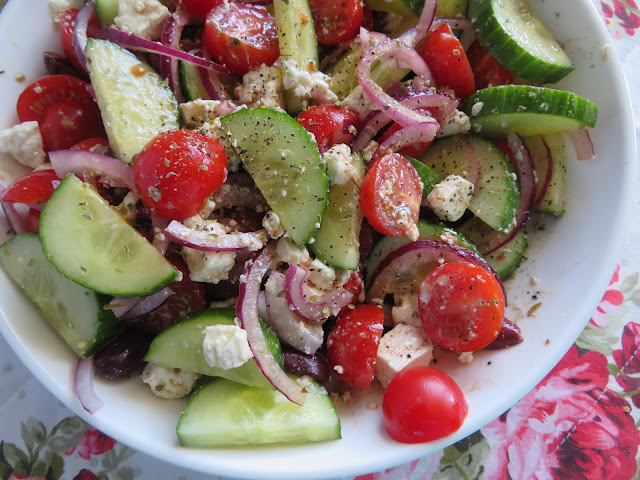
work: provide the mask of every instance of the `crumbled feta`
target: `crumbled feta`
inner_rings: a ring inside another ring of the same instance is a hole
[[[289,237],[279,238],[276,248],[277,255],[281,261],[299,266],[306,267],[311,263],[311,259],[307,249],[303,246],[299,248]]]
[[[312,283],[318,288],[326,290],[332,288],[333,284],[336,279],[336,270],[317,259],[314,259],[309,266],[310,273],[308,279]]]
[[[182,252],[182,256],[189,267],[190,279],[194,281],[216,284],[229,278],[229,273],[235,264],[236,256],[236,252],[205,252],[187,247],[183,247]]]
[[[193,388],[196,381],[201,375],[197,373],[185,371],[178,368],[167,368],[148,362],[143,371],[142,376],[143,382],[149,385],[153,394],[159,397],[171,399],[172,398],[180,398],[186,396]]]
[[[286,231],[282,225],[281,226],[280,220],[276,213],[272,211],[268,211],[263,218],[262,223],[263,226],[267,231],[269,235],[272,239],[276,239],[284,235]]]
[[[375,141],[373,140],[372,139],[362,151],[363,159],[368,162],[370,162],[373,158],[373,157],[379,146],[379,144]]]
[[[116,27],[122,30],[150,40],[158,40],[161,38],[165,21],[170,15],[169,9],[158,0],[119,0],[118,5],[118,14],[113,21]]]
[[[184,128],[193,129],[197,129],[208,123],[220,116],[216,113],[216,109],[220,104],[221,102],[217,100],[209,100],[197,99],[192,101],[186,102],[179,105],[181,111],[181,115]]]
[[[299,68],[295,60],[291,59],[286,59],[282,61],[282,66],[284,70],[283,84],[285,89],[293,91],[293,95],[298,98],[303,108],[307,108],[311,102],[318,104],[334,104],[338,99],[337,95],[330,90],[328,82],[329,77],[320,71],[310,72]]]
[[[472,116],[476,116],[480,114],[484,106],[484,103],[482,102],[476,102],[472,107],[471,112]]]
[[[207,219],[216,208],[216,204],[211,195],[210,197],[208,197],[202,209],[197,215],[203,219]]]
[[[33,168],[41,166],[45,163],[46,155],[43,149],[43,142],[39,127],[38,122],[34,121],[28,121],[0,131],[0,152],[10,156],[15,160],[24,165]]]
[[[424,337],[421,330],[411,325],[399,324],[382,336],[378,349],[375,371],[376,376],[385,389],[398,372],[406,368],[421,366],[428,366],[432,359],[432,354],[433,346],[430,340]]]
[[[345,144],[339,144],[332,147],[323,154],[323,158],[326,163],[327,169],[327,174],[329,179],[330,185],[345,185],[351,181],[358,185],[362,184],[363,177],[356,169],[352,162],[351,150],[349,146]]]
[[[259,67],[250,71],[244,75],[242,84],[235,88],[235,94],[238,98],[238,103],[243,104],[250,108],[261,107],[271,107],[275,108],[286,109],[286,105],[284,95],[284,87],[282,70],[276,66],[267,66],[264,64]]]
[[[436,135],[438,137],[452,136],[454,135],[466,133],[471,129],[471,123],[469,117],[463,112],[456,109],[450,116],[446,118],[441,128]]]
[[[414,326],[418,328],[422,328],[422,323],[419,315],[418,296],[414,294],[412,295],[394,295],[394,305],[391,310],[391,316],[394,324],[406,324]]]
[[[468,364],[472,363],[473,359],[473,352],[461,352],[463,353],[459,353],[457,357],[458,361],[462,364]]]
[[[355,112],[362,119],[370,112],[378,108],[360,86],[356,86],[342,102],[341,105]]]
[[[84,4],[86,0],[48,0],[48,6],[49,12],[54,23],[58,25],[60,20],[60,16],[66,11],[70,9],[77,9],[81,8]]]
[[[440,219],[446,221],[456,221],[460,219],[471,202],[474,190],[474,185],[470,182],[462,177],[457,175],[449,175],[441,182],[436,185],[427,197],[427,202],[429,206]]]
[[[248,343],[246,331],[235,325],[214,325],[212,326],[207,326],[203,332],[203,340],[202,344],[203,352],[207,364],[213,367],[217,367],[225,370],[238,367],[242,365],[252,358],[253,354]]]

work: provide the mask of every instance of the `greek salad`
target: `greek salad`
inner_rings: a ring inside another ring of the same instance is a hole
[[[384,389],[382,412],[388,435],[399,442],[420,443],[448,436],[461,428],[468,409],[463,393],[450,376],[432,365],[442,351],[457,352],[460,362],[470,363],[476,350],[510,348],[524,341],[518,325],[504,316],[508,293],[504,283],[517,269],[527,250],[527,229],[533,215],[563,216],[566,206],[567,162],[595,156],[588,130],[596,125],[599,108],[586,98],[552,86],[573,71],[572,61],[523,0],[48,0],[53,23],[59,27],[62,51],[43,54],[48,75],[25,87],[16,104],[19,124],[0,132],[0,151],[34,170],[2,189],[0,202],[14,235],[0,246],[0,264],[78,357],[74,389],[84,408],[94,414],[103,404],[91,386],[94,373],[110,379],[141,378],[155,397],[187,399],[175,431],[181,446],[198,447],[338,440],[342,435],[334,401],[378,382]]]

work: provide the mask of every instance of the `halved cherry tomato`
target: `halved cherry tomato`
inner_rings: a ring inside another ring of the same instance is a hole
[[[466,98],[476,91],[473,73],[465,52],[460,42],[447,23],[443,23],[428,36],[422,51],[422,56],[429,67],[438,85],[452,89],[458,98]]]
[[[42,136],[45,151],[51,151],[67,149],[81,141],[94,137],[106,136],[100,110],[95,102],[77,102],[66,100],[61,100],[54,103],[46,109],[45,114],[40,124],[40,131]]]
[[[377,355],[377,350],[383,330],[384,313],[381,306],[364,304],[340,313],[334,326],[328,336],[327,343],[327,354],[330,365],[338,375],[340,379],[356,388],[365,389],[369,387],[373,378]]]
[[[63,52],[65,56],[79,72],[83,72],[84,70],[79,61],[73,43],[74,29],[79,9],[69,9],[61,14],[60,19],[60,35]],[[87,29],[87,36],[93,38],[99,38],[101,31],[101,26],[97,17],[93,17],[89,22]]]
[[[71,150],[77,150],[82,151],[93,152],[105,155],[110,155],[110,146],[109,142],[106,138],[92,137],[93,138],[88,138],[70,147]]]
[[[227,178],[227,158],[223,148],[217,141],[192,130],[175,130],[162,133],[150,141],[136,157],[133,164],[136,187],[145,206],[165,218],[171,220],[182,220],[199,212],[203,207],[209,195],[221,186]]]
[[[398,153],[416,158],[423,154],[431,145],[434,142],[421,142],[403,147],[398,151]],[[387,139],[394,133],[402,129],[401,125],[395,122],[380,136],[379,143],[383,142]],[[421,114],[433,116],[437,113],[437,108],[422,108],[420,109],[415,109]]]
[[[459,429],[468,413],[468,405],[462,391],[452,378],[443,372],[431,367],[414,367],[399,372],[393,379],[385,391],[383,398],[383,413],[385,425],[388,433],[394,440],[405,443],[418,443],[436,440],[448,436]]]
[[[423,189],[420,179],[415,169],[407,159],[398,153],[394,153],[382,157],[375,161],[366,174],[361,188],[360,203],[361,210],[369,223],[375,230],[385,235],[394,236],[406,236],[409,231],[415,230],[419,217],[419,212]]]
[[[358,129],[361,123],[358,115],[354,112],[344,107],[335,105],[318,105],[311,107],[298,115],[296,120],[315,136],[320,151],[323,152],[337,144],[350,144],[353,140]]]
[[[363,277],[360,271],[352,271],[347,282],[343,286],[343,288],[354,295],[354,299],[352,305],[354,304],[356,303],[363,289],[364,285],[363,281]],[[346,314],[348,310],[352,310],[352,306],[348,305],[341,310],[340,315]]]
[[[26,231],[30,233],[39,233],[39,222],[41,211],[33,208],[29,208],[26,218],[25,227],[26,225]]]
[[[337,45],[356,36],[362,24],[363,18],[363,2],[360,0],[308,0],[311,10],[318,43],[325,45]]]
[[[459,352],[470,352],[484,348],[496,338],[502,326],[505,308],[504,296],[501,286],[492,273],[471,263],[462,262],[458,263],[446,263],[439,266],[425,278],[419,289],[418,295],[420,316],[424,329],[433,342],[447,349]]]
[[[9,185],[2,195],[2,200],[14,203],[22,203],[30,205],[42,206],[48,201],[52,193],[55,189],[60,184],[61,180],[53,169],[44,169],[31,172],[19,178]]]
[[[264,6],[232,2],[224,2],[209,11],[205,25],[205,42],[208,49],[213,58],[237,74],[243,75],[251,69],[263,64],[272,65],[279,56],[279,49],[277,29],[275,19]]]
[[[21,122],[32,121],[36,121],[41,122],[44,118],[46,110],[54,103],[62,100],[66,100],[78,103],[95,103],[87,88],[88,84],[79,78],[68,75],[54,75],[46,76],[28,86],[20,95],[17,102],[17,114]]]
[[[205,18],[210,10],[215,7],[223,3],[223,0],[179,0],[179,4],[183,5],[186,10],[192,15],[193,15]]]
[[[467,55],[473,72],[477,89],[481,89],[493,86],[505,85],[513,83],[515,76],[502,66],[492,57],[488,55],[476,39],[471,45],[467,51]]]

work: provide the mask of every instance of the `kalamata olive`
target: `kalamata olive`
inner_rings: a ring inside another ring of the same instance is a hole
[[[103,376],[112,379],[123,379],[130,378],[133,372],[139,369],[143,366],[143,359],[154,336],[134,330],[130,330],[117,337],[94,355],[94,363],[96,371]]]
[[[87,77],[83,75],[74,68],[67,58],[62,55],[48,51],[43,53],[43,59],[45,68],[50,75],[59,74],[71,75],[83,79]]]
[[[309,355],[295,350],[288,347],[284,347],[282,352],[283,358],[283,369],[288,372],[298,376],[308,375],[321,382],[326,382],[330,379],[331,373],[330,367],[325,358],[316,353],[315,355]]]
[[[488,345],[484,348],[488,350],[496,350],[511,347],[523,342],[524,338],[520,329],[517,325],[504,317],[502,325],[497,337]]]

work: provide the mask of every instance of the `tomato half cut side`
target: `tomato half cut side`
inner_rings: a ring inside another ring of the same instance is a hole
[[[444,348],[458,352],[470,352],[482,349],[492,342],[498,335],[502,326],[505,308],[504,294],[499,283],[491,272],[471,263],[461,262],[441,264],[428,275],[420,286],[418,296],[421,322],[427,334],[433,342]]]
[[[79,78],[68,75],[59,74],[46,76],[33,83],[26,87],[24,91],[19,96],[16,107],[18,116],[21,122],[32,121],[42,122],[46,111],[52,104],[59,101],[66,100],[78,103],[95,103],[87,88],[88,84]]]
[[[51,151],[68,149],[82,141],[94,137],[107,137],[99,108],[95,102],[78,102],[66,100],[60,100],[48,107],[40,124],[40,131],[42,136],[45,151]]]
[[[362,0],[308,0],[311,10],[318,43],[325,45],[337,45],[346,41],[356,36],[362,24],[364,15],[363,4]]]
[[[53,169],[46,169],[31,172],[17,179],[11,184],[7,188],[2,195],[2,200],[14,203],[22,203],[37,206],[43,206],[49,199],[52,193],[61,181]]]
[[[63,52],[65,56],[79,73],[85,70],[78,59],[75,47],[73,41],[76,21],[79,9],[69,9],[62,13],[60,17],[60,36]],[[87,36],[91,38],[99,38],[101,33],[101,26],[98,18],[94,16],[90,20],[87,27]]]
[[[323,152],[337,144],[350,144],[355,137],[354,130],[356,133],[360,126],[360,119],[356,113],[344,107],[335,105],[318,105],[311,107],[298,115],[296,120],[306,128],[316,139],[320,151]]]
[[[415,169],[407,159],[398,153],[394,153],[381,157],[375,161],[366,173],[361,190],[360,201],[360,206],[364,216],[372,227],[381,234],[392,236],[406,236],[417,229],[416,225],[418,221],[420,205],[422,198],[422,186],[419,176]]]

